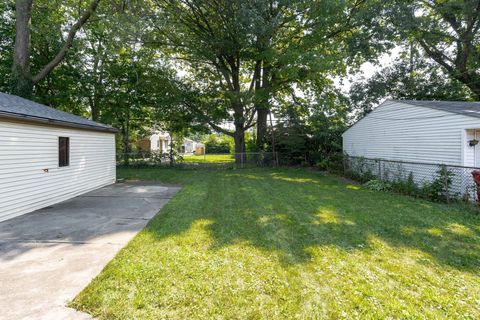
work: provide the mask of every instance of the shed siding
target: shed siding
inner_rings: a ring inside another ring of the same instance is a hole
[[[369,158],[380,158],[392,160],[432,163],[439,163],[453,165],[464,165],[471,164],[475,148],[469,147],[464,150],[466,133],[467,129],[480,128],[480,119],[423,107],[414,106],[397,102],[386,102],[346,131],[343,136],[343,151],[352,156],[361,156]]]
[[[68,199],[78,195],[115,182],[115,135],[111,133],[84,130],[5,121],[0,119],[0,221],[33,211]],[[70,165],[66,167],[58,167],[58,136],[70,137]],[[43,171],[48,168],[48,172]]]

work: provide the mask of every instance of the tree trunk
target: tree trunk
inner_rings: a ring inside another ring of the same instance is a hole
[[[124,147],[124,151],[123,149],[124,155],[124,164],[127,165],[129,164],[130,149],[129,144],[129,121],[127,120],[124,124],[123,129]]]
[[[246,151],[245,142],[245,129],[244,110],[243,106],[239,103],[234,106],[234,110],[235,130],[234,134],[235,154],[235,159],[236,163],[240,163],[244,162],[245,158],[245,149]]]
[[[16,31],[13,57],[12,76],[12,92],[20,97],[31,98],[33,87],[32,76],[30,70],[30,28],[31,18],[32,0],[16,0],[15,6],[16,18],[15,26]]]
[[[241,126],[236,124],[235,127],[236,127],[234,135],[235,151],[235,161],[237,164],[242,163],[244,163],[246,159],[245,149],[245,131],[243,127],[243,123]]]
[[[256,140],[257,151],[263,151],[265,148],[267,129],[267,119],[269,111],[268,109],[264,108],[257,108],[257,142]]]
[[[99,121],[100,119],[100,111],[98,106],[96,102],[95,100],[92,106],[91,104],[92,121]],[[96,100],[96,97],[95,98]]]
[[[270,78],[270,66],[264,61],[261,74],[261,84],[256,87],[256,91],[259,91],[260,98],[257,102],[256,110],[257,112],[257,140],[256,145],[258,151],[263,151],[265,148],[267,129],[267,119],[270,109],[269,103],[270,87],[271,83]]]
[[[63,45],[55,57],[42,68],[38,74],[32,76],[30,68],[30,35],[32,0],[15,0],[15,7],[16,18],[15,27],[15,40],[13,56],[12,75],[12,92],[17,95],[27,98],[31,98],[33,91],[33,86],[37,83],[42,80],[63,60],[71,46],[77,32],[87,21],[96,9],[101,0],[93,0],[86,10],[72,26],[69,31]]]

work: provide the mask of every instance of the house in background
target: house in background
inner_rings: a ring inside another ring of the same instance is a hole
[[[471,173],[474,167],[480,167],[480,146],[478,142],[480,138],[480,102],[468,102],[387,100],[369,114],[349,128],[343,135],[343,152],[350,156],[398,161],[405,162],[396,166],[402,168],[404,175],[412,174],[415,181],[419,184],[432,181],[438,172],[438,167],[423,164],[439,164],[452,166],[452,184],[460,194],[469,194],[474,187]],[[380,172],[383,169],[375,164]],[[391,171],[393,171],[395,166],[391,165]],[[392,172],[398,175],[400,172]],[[373,172],[378,169],[372,168]]]
[[[161,131],[156,131],[147,138],[141,140],[137,143],[137,147],[142,151],[155,152],[162,153],[166,153],[170,152],[171,144],[172,139],[169,133]],[[191,139],[185,138],[184,137],[182,145],[176,146],[178,152],[182,154],[203,154],[205,149],[204,145]]]
[[[116,176],[115,151],[115,134],[117,130],[109,126],[42,105],[16,96],[0,93],[0,221],[15,217],[62,201],[115,182]]]
[[[145,140],[150,141],[150,148],[145,150],[156,152],[163,153],[167,153],[170,151],[171,143],[171,138],[169,134],[165,132],[160,131],[156,131],[147,139]]]

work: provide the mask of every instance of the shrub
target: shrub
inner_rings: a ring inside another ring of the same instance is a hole
[[[423,185],[422,190],[425,197],[434,201],[441,202],[446,202],[448,198],[453,199],[458,195],[450,194],[450,189],[454,175],[445,165],[441,165],[436,173],[436,177],[431,183],[427,183]]]
[[[406,180],[402,179],[399,174],[397,179],[392,183],[392,190],[399,193],[412,196],[418,196],[420,192],[420,189],[416,183],[415,183],[413,174],[414,173],[410,172]]]
[[[375,179],[367,182],[364,185],[367,189],[375,191],[381,191],[383,192],[392,190],[392,184],[389,182]]]
[[[226,154],[230,153],[233,149],[233,138],[225,135],[221,135],[211,134],[202,142],[205,144],[206,152],[210,154]]]

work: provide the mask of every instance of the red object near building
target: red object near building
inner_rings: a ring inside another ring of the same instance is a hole
[[[476,187],[477,195],[477,202],[479,202],[480,204],[480,171],[478,170],[474,170],[473,172],[472,170],[472,175],[477,188]]]

